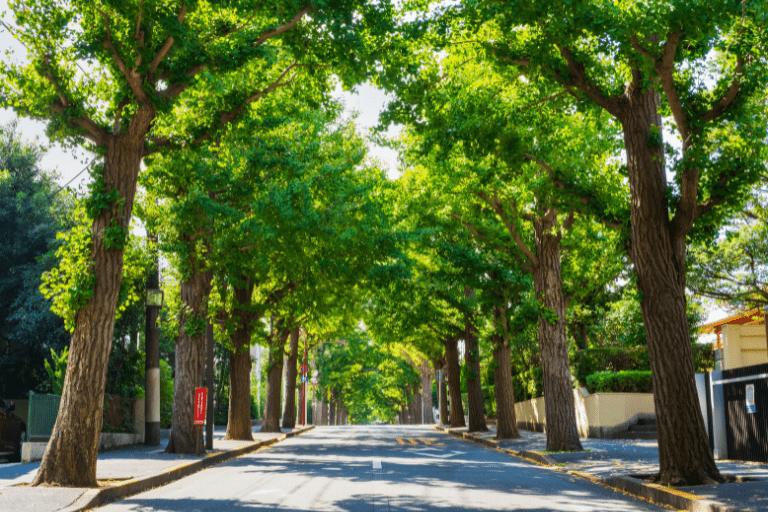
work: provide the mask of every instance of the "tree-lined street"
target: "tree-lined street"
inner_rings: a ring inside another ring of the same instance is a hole
[[[124,488],[99,467],[105,451],[143,443],[149,459],[195,460],[170,486],[124,501],[115,508],[459,509],[628,509],[647,506],[570,476],[533,467],[425,430],[427,424],[493,447],[517,443],[536,445],[534,459],[549,467],[587,459],[594,439],[652,439],[655,452],[641,476],[615,462],[640,496],[671,488],[664,503],[680,508],[674,489],[709,489],[736,479],[720,468],[729,451],[748,461],[768,462],[768,342],[755,332],[768,316],[768,248],[764,242],[768,203],[768,11],[765,0],[536,0],[379,0],[0,0],[0,35],[14,44],[0,55],[0,112],[47,124],[46,140],[33,141],[14,119],[0,128],[0,461],[37,463],[24,472],[29,495],[77,487],[114,500]],[[55,170],[40,167],[49,141],[89,155],[61,188]],[[366,125],[344,101],[356,91],[375,91],[387,100]],[[224,462],[307,431],[306,424],[329,428],[234,461]],[[398,153],[396,172],[375,157],[375,146]],[[724,323],[706,320],[716,306],[737,313]],[[69,182],[88,171],[88,190],[69,190]],[[730,321],[751,331],[743,336],[724,327]],[[186,480],[178,480],[213,464],[223,464]],[[155,482],[130,456],[144,482]],[[716,342],[698,335],[716,331]]]

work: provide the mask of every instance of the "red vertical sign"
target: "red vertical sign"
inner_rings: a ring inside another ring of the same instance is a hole
[[[203,388],[195,388],[194,422],[194,425],[204,425],[206,421],[207,395],[207,388],[201,387]]]

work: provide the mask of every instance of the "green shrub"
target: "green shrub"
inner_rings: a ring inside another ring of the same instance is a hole
[[[704,344],[694,343],[692,346],[693,356],[693,360],[695,372],[700,373],[708,372],[714,370],[715,365],[714,346],[711,344]]]
[[[647,347],[642,346],[638,347],[608,347],[579,350],[573,354],[573,372],[578,385],[584,385],[590,375],[599,372],[619,372],[631,370],[642,371],[650,371],[650,365]]]
[[[490,417],[496,417],[496,408],[495,389],[493,385],[483,385],[482,390],[484,405],[485,414]]]
[[[251,415],[251,419],[255,419],[259,418],[259,413],[258,404],[257,404],[255,395],[252,392],[250,396]]]
[[[603,392],[631,392],[648,393],[652,392],[651,371],[626,370],[617,372],[605,371],[594,373],[586,378],[586,384],[590,393]]]
[[[53,367],[48,360],[43,361],[45,369],[48,374],[53,394],[58,395],[62,395],[63,385],[65,379],[68,362],[69,348],[65,346],[62,350],[60,355],[57,355],[53,348],[50,349],[53,365]]]
[[[543,372],[541,367],[537,366],[528,371],[522,372],[512,376],[515,400],[516,402],[520,402],[543,396]]]
[[[170,428],[172,423],[172,412],[174,385],[173,374],[170,364],[161,358],[159,363],[160,371],[160,418],[161,428]]]

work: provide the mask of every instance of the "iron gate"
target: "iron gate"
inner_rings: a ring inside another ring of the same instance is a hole
[[[725,408],[726,432],[728,458],[734,460],[768,462],[768,364],[762,364],[722,371],[722,380]],[[751,413],[747,411],[747,386],[754,386],[754,398],[755,412]]]

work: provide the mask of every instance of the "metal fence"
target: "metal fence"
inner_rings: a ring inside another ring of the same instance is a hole
[[[723,387],[728,458],[735,460],[763,462],[768,462],[768,364],[762,364],[722,371],[721,383]]]
[[[61,398],[59,395],[46,394],[38,394],[30,392],[27,427],[27,435],[30,441],[47,441],[50,437],[58,414]]]

